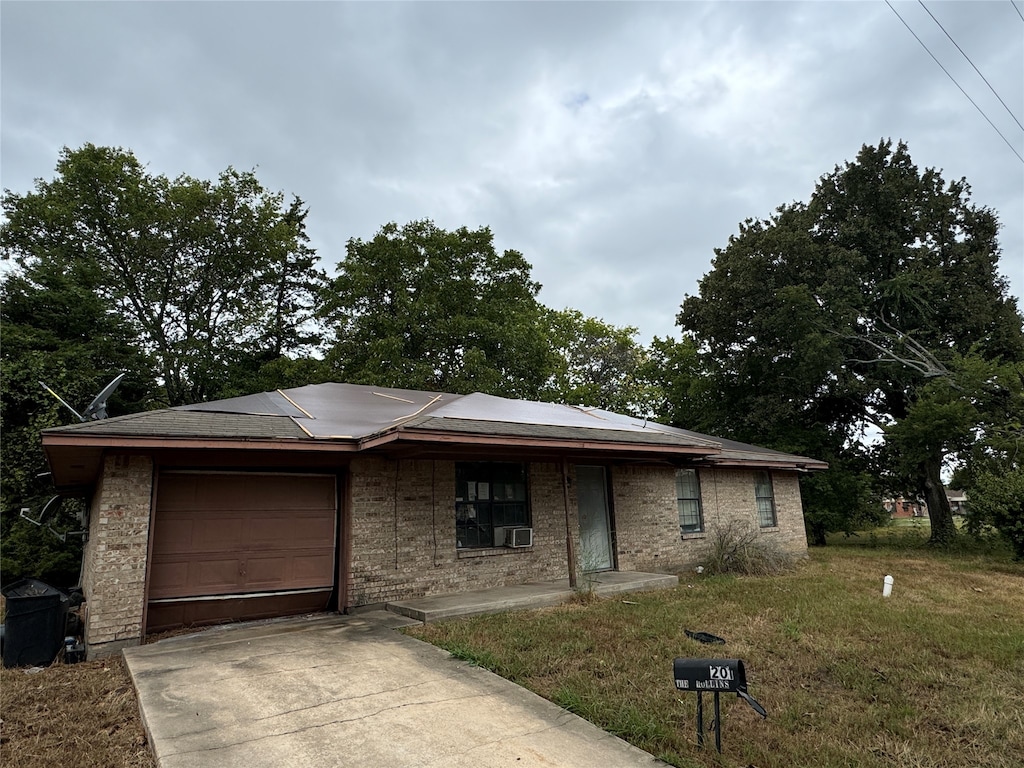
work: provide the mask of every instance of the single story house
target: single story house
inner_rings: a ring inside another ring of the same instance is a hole
[[[462,395],[329,383],[117,417],[45,430],[41,438],[58,491],[91,499],[81,583],[86,601],[86,644],[93,657],[139,642],[148,633],[189,625],[327,610],[345,611],[395,600],[550,579],[603,570],[677,572],[694,564],[705,532],[733,520],[750,525],[794,553],[807,552],[798,474],[827,468],[820,461],[720,439],[596,409],[508,399],[481,394]]]

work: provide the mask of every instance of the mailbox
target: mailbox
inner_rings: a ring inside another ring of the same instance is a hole
[[[746,691],[747,687],[744,665],[741,659],[691,659],[677,658],[674,662],[674,676],[677,689],[691,691],[708,691],[731,692]]]
[[[743,661],[736,659],[709,659],[675,658],[674,663],[675,688],[682,691],[693,691],[697,693],[697,726],[698,744],[703,746],[703,706],[702,695],[705,691],[714,693],[714,727],[716,738],[716,747],[721,753],[721,727],[719,705],[719,693],[734,693],[745,701],[762,717],[767,717],[767,711],[754,699],[748,693],[746,676]]]

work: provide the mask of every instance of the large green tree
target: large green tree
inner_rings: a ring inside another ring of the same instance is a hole
[[[333,377],[347,382],[463,393],[477,391],[511,397],[538,398],[548,376],[551,357],[541,323],[543,308],[536,297],[541,285],[532,280],[530,263],[517,251],[496,252],[489,228],[445,230],[426,220],[401,225],[387,223],[371,240],[353,239],[348,242],[346,256],[337,266],[338,275],[324,293],[323,313],[335,336],[326,360]]]
[[[266,191],[252,172],[224,171],[215,182],[180,176],[174,179],[150,173],[130,151],[87,144],[78,150],[63,149],[52,181],[38,181],[34,190],[24,194],[4,191],[0,246],[4,259],[14,259],[23,270],[41,269],[89,274],[91,289],[110,311],[119,313],[129,325],[141,349],[154,359],[167,404],[176,405],[237,393],[231,378],[316,344],[320,337],[310,325],[313,296],[324,280],[305,234],[306,211],[300,199],[286,205],[282,195]]]
[[[979,380],[974,371],[987,364],[996,376],[1002,364],[1024,359],[1023,321],[998,269],[997,217],[993,211],[971,204],[969,186],[963,179],[946,183],[937,169],[917,169],[905,144],[884,141],[862,148],[855,162],[845,164],[821,178],[809,202],[782,206],[769,220],[746,220],[725,248],[717,250],[712,271],[701,280],[699,295],[685,299],[677,321],[700,345],[704,364],[721,396],[715,414],[728,431],[748,439],[796,448],[805,445],[842,457],[860,451],[866,431],[877,431],[881,441],[877,453],[891,490],[921,494],[929,505],[933,541],[944,541],[956,533],[941,481],[942,468],[966,450],[987,421],[985,413],[1000,382]]]
[[[631,326],[617,327],[597,318],[586,316],[574,308],[558,311],[548,310],[542,321],[552,354],[552,372],[541,393],[541,400],[587,406],[640,416],[650,416],[655,390],[643,376],[650,352],[636,340],[637,329]]]
[[[74,416],[39,385],[44,381],[80,412],[118,371],[128,375],[107,406],[112,414],[146,409],[155,393],[156,383],[150,360],[136,348],[133,330],[93,292],[94,273],[80,264],[65,271],[37,263],[22,274],[8,275],[0,287],[0,428],[3,434],[0,453],[3,471],[0,475],[0,569],[4,583],[23,576],[36,576],[62,588],[73,586],[78,579],[81,539],[73,537],[62,543],[51,533],[20,518],[20,508],[29,507],[31,517],[37,518],[44,503],[53,493],[39,439],[39,430],[76,421]],[[55,529],[66,530],[80,527],[70,518],[53,521]]]

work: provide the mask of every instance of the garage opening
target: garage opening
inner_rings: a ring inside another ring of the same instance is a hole
[[[162,471],[159,476],[149,574],[147,632],[157,632],[178,627],[297,614],[327,609],[334,589],[337,540],[337,478],[333,475],[273,473]]]

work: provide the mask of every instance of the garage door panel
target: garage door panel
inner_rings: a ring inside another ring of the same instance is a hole
[[[324,590],[307,593],[278,595],[258,595],[223,600],[151,603],[149,608],[147,621],[148,631],[157,632],[187,625],[217,624],[241,618],[256,619],[299,614],[324,610],[328,607],[331,590]]]
[[[333,578],[334,561],[333,554],[329,556],[323,553],[296,553],[291,559],[291,577],[294,581],[312,586],[316,583],[323,583],[325,578]]]
[[[159,598],[172,596],[187,591],[189,563],[185,559],[175,561],[154,561],[150,569],[150,598]]]
[[[150,573],[150,598],[154,599],[203,598],[280,590],[333,589],[336,541],[336,492],[334,476],[305,476],[167,472],[160,476],[154,531],[153,557]],[[233,601],[220,600],[225,606]]]
[[[216,559],[208,559],[190,563],[189,581],[199,589],[198,594],[215,594],[219,592],[235,592],[244,584],[244,562],[236,556],[230,556]]]
[[[322,515],[316,517],[297,515],[292,517],[254,518],[250,520],[247,538],[250,547],[254,549],[265,547],[295,549],[305,549],[322,547],[324,541],[332,539],[335,528],[334,520]]]
[[[245,538],[245,532],[249,522],[236,512],[231,516],[222,516],[214,513],[208,516],[197,518],[194,523],[191,540],[190,551],[195,552],[205,552],[238,551],[244,548]]]
[[[169,556],[182,553],[189,553],[192,549],[192,530],[194,522],[192,519],[171,518],[167,516],[157,517],[154,529],[154,538],[153,553],[154,557],[161,556]]]
[[[175,475],[173,483],[162,480],[159,489],[159,505],[164,511],[193,509],[197,503],[197,476],[185,475]]]

